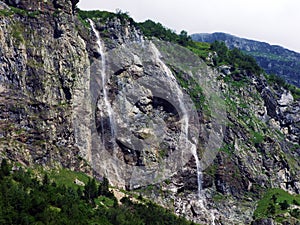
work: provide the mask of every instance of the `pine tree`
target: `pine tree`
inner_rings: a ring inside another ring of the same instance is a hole
[[[94,179],[89,179],[87,184],[85,185],[84,190],[84,198],[89,201],[91,202],[92,201],[98,196],[97,193],[98,195],[97,191],[97,187],[95,179],[93,178]]]
[[[10,174],[10,166],[5,158],[3,158],[1,163],[0,170],[0,178],[4,178],[2,177],[7,176]]]
[[[103,177],[103,180],[99,186],[98,190],[98,194],[100,197],[100,195],[108,197],[110,197],[111,193],[109,191],[109,182],[107,178],[105,177]]]
[[[276,208],[274,204],[270,204],[267,209],[268,213],[272,215],[274,215],[276,212]]]
[[[287,201],[288,200],[284,200],[281,204],[280,202],[280,206],[281,210],[285,210],[289,208],[290,205],[289,204]]]

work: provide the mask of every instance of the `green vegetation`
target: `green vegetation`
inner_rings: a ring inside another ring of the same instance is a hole
[[[26,11],[26,10],[15,7],[10,7],[11,11],[15,14],[17,14],[23,16],[27,16],[28,11]]]
[[[143,33],[146,37],[150,38],[155,37],[161,40],[176,43],[183,46],[189,46],[189,45],[194,42],[192,41],[190,36],[188,36],[187,32],[183,30],[184,31],[181,31],[179,35],[174,32],[176,31],[172,31],[172,30],[165,27],[160,23],[156,23],[150,20],[146,20],[145,22],[139,23],[138,22],[137,26]]]
[[[245,54],[241,51],[236,48],[235,47],[232,51],[228,49],[224,42],[215,41],[215,42],[211,44],[211,46],[210,50],[216,52],[217,56],[213,58],[214,64],[217,66],[223,65],[225,64],[233,66],[232,70],[239,74],[239,70],[244,70],[251,73],[255,74],[259,74],[263,72],[263,71],[259,66],[254,58]]]
[[[13,12],[9,10],[5,9],[1,9],[3,10],[0,10],[0,16],[6,16],[4,17],[9,16],[13,15]]]
[[[288,217],[293,217],[297,219],[300,219],[300,212],[299,207],[292,207],[295,206],[299,206],[300,204],[300,195],[292,195],[287,192],[283,190],[278,188],[273,188],[275,189],[269,189],[267,192],[259,202],[255,211],[254,214],[255,219],[266,218],[273,218],[278,222],[282,222],[285,218],[284,214]]]
[[[161,23],[156,23],[150,20],[146,20],[145,22],[139,23],[137,25],[146,37],[150,38],[155,37],[161,40],[172,42],[177,42],[178,36],[175,32],[169,29],[164,27]]]
[[[232,144],[225,144],[218,150],[225,153],[229,155],[232,155],[234,151],[234,145]]]
[[[259,144],[261,144],[264,140],[264,135],[263,133],[251,130],[251,139],[252,143],[256,146]]]
[[[202,59],[206,60],[206,59],[211,51],[210,49],[211,47],[209,43],[199,42],[193,42],[193,44],[191,44],[188,46],[186,47],[190,50],[195,54],[202,58]]]
[[[81,187],[76,184],[73,182],[77,179],[85,183],[87,183],[89,179],[89,178],[86,174],[61,168],[63,169],[57,170],[53,170],[49,172],[49,177],[51,180],[55,180],[56,184],[61,186],[65,186],[68,188],[76,188]]]
[[[199,84],[191,77],[184,77],[184,74],[175,71],[174,73],[181,87],[183,87],[187,92],[191,98],[197,110],[202,109],[208,110],[207,107],[207,106],[205,103],[205,96],[203,93],[203,91]]]
[[[25,170],[21,167],[14,166],[14,171],[11,165],[3,158],[0,168],[0,224],[81,224],[126,225],[135,224],[139,225],[170,224],[194,224],[182,218],[177,217],[167,210],[150,202],[138,203],[133,203],[127,196],[120,200],[123,204],[119,205],[117,200],[108,188],[108,180],[104,178],[100,184],[95,180],[81,173],[69,171],[65,169],[57,171],[48,172],[36,170]],[[84,182],[85,186],[79,186],[74,183],[74,178]]]
[[[36,10],[37,11],[29,11],[22,9],[14,7],[11,6],[10,9],[6,9],[0,10],[0,16],[10,16],[16,14],[21,15],[19,16],[24,16],[35,17],[39,15],[40,15],[40,11]]]
[[[121,23],[124,24],[127,22],[131,24],[136,24],[134,20],[131,18],[127,12],[122,12],[121,10],[117,10],[117,12],[115,13],[113,13],[105,11],[94,10],[90,11],[78,10],[78,16],[80,20],[85,26],[89,27],[89,25],[86,21],[86,19],[100,19],[105,22],[108,20],[112,20],[112,19],[116,18],[120,19]]]
[[[89,19],[96,18],[105,21],[118,17],[123,24],[127,22],[139,28],[146,37],[150,38],[150,39],[154,37],[160,40],[166,41],[178,44],[187,48],[200,57],[205,60],[208,56],[210,52],[215,51],[217,54],[217,56],[213,58],[215,66],[219,66],[225,64],[231,65],[234,71],[239,72],[239,70],[244,70],[256,74],[262,73],[262,69],[259,67],[254,58],[243,53],[237,49],[229,50],[223,42],[215,42],[212,44],[197,42],[192,41],[191,37],[184,30],[179,33],[181,34],[176,34],[176,32],[168,28],[164,27],[161,23],[157,23],[150,20],[146,20],[145,22],[137,23],[126,13],[119,10],[117,13],[112,13],[104,11],[86,11],[78,10],[78,14],[79,18],[85,26],[89,26],[85,19],[91,18]]]
[[[20,23],[14,23],[11,27],[12,31],[12,35],[13,37],[17,42],[18,43],[24,43],[25,41],[23,35],[24,34],[22,26]]]
[[[266,75],[267,80],[270,85],[274,85],[275,84],[281,87],[283,87],[291,92],[295,100],[299,100],[300,98],[300,88],[297,87],[291,84],[289,84],[282,78],[276,75],[272,74],[270,75]]]
[[[300,56],[299,54],[279,47],[280,48],[275,48],[271,47],[267,48],[262,47],[262,48],[255,51],[251,50],[246,52],[245,50],[245,53],[250,55],[256,58],[259,64],[263,66],[268,74],[275,74],[283,76],[287,81],[298,86],[299,88],[299,80],[298,76],[300,68],[300,64],[299,62]],[[268,65],[272,65],[270,66],[268,68]]]
[[[254,74],[259,74],[263,71],[258,65],[253,57],[249,56],[245,54],[241,51],[237,49],[229,50],[226,46],[224,42],[219,42],[217,41],[211,44],[192,41],[191,37],[187,33],[186,31],[182,31],[179,35],[173,31],[164,27],[161,23],[156,23],[150,20],[148,20],[142,23],[138,23],[137,25],[141,30],[146,37],[150,38],[155,37],[161,40],[176,43],[182,46],[186,47],[194,53],[203,59],[206,59],[210,52],[216,52],[217,56],[213,58],[214,64],[215,66],[219,66],[225,64],[233,66],[233,71],[239,73],[241,69]]]
[[[234,80],[232,76],[230,75],[228,75],[224,77],[224,82],[228,83],[230,86],[231,87],[237,89],[247,86],[248,83],[249,85],[249,78],[245,77],[238,78],[240,79],[238,80]]]
[[[299,149],[300,151],[300,145],[298,144],[293,144],[293,147],[292,145],[291,150],[292,152],[298,150]]]
[[[181,31],[180,34],[176,34],[176,32],[163,26],[161,23],[156,23],[150,20],[146,20],[145,22],[139,23],[137,25],[138,28],[142,31],[145,36],[151,39],[151,38],[155,37],[161,40],[170,42],[175,43],[188,48],[190,50],[195,54],[202,58],[202,59],[206,59],[207,56],[210,51],[210,44],[206,43],[196,42],[192,41],[191,37],[189,36],[188,35],[186,31]]]

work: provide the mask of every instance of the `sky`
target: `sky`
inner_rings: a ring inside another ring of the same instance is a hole
[[[156,22],[160,22],[166,27],[172,29],[178,33],[182,30],[186,30],[189,34],[198,33],[203,33],[224,32],[244,38],[267,42],[267,43],[279,45],[294,51],[300,52],[300,0],[126,0],[80,0],[78,7],[84,10],[90,10],[94,9],[103,10],[114,12],[118,9],[129,14],[135,21],[140,22],[150,19]]]

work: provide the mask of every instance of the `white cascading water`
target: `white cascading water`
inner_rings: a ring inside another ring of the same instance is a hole
[[[106,88],[106,79],[107,81],[106,72],[106,60],[103,43],[93,21],[89,20],[92,29],[97,39],[98,52],[101,57],[101,77],[102,89],[105,107],[109,117],[110,126],[111,132],[111,136],[114,143],[115,136],[115,126],[113,112],[112,107],[109,101]],[[197,154],[197,148],[195,144],[190,141],[191,152],[195,160],[197,172],[198,192],[198,196],[199,202],[202,208],[207,211],[203,203],[202,188],[202,171],[200,161]],[[182,118],[183,122],[182,129],[184,132],[183,134],[187,145],[188,143],[189,117],[188,112],[183,101],[183,93],[181,89],[176,85],[176,90],[178,94],[178,100],[180,109],[183,115]],[[173,75],[171,71],[161,59],[161,54],[153,43],[150,44],[158,64],[162,67],[165,72],[167,77],[173,81],[177,83],[176,79]],[[213,225],[215,224],[215,216],[213,213],[211,216]],[[140,40],[143,42],[143,39]]]
[[[177,92],[179,97],[178,98],[180,109],[181,110],[183,114],[183,118],[182,119],[184,122],[182,129],[184,132],[186,143],[188,143],[188,139],[189,121],[189,116],[186,108],[184,103],[183,102],[183,93],[181,89],[176,85]],[[196,163],[197,174],[198,190],[198,197],[201,202],[202,182],[202,171],[199,158],[198,158],[196,145],[194,143],[190,143],[191,145],[191,151]],[[174,81],[175,82],[177,82],[171,71],[161,59],[161,54],[153,43],[151,43],[151,47],[152,49],[158,64],[162,67],[166,74],[168,78]]]
[[[196,145],[192,144],[192,148],[191,150],[196,162],[197,172],[198,189],[198,197],[200,201],[202,198],[201,194],[202,190],[202,170],[201,168],[199,159],[197,153]]]
[[[215,213],[213,211],[211,214],[212,222],[212,224],[210,225],[215,225]]]
[[[112,107],[109,101],[106,88],[107,77],[106,76],[106,58],[104,50],[104,46],[102,40],[101,40],[99,32],[96,30],[95,25],[93,21],[89,19],[90,20],[88,20],[95,35],[97,39],[96,41],[98,48],[97,47],[98,52],[101,57],[101,71],[100,71],[102,87],[102,91],[104,100],[105,108],[107,111],[109,119],[110,125],[111,135],[112,141],[114,144],[115,132],[115,126],[113,112]],[[103,131],[103,126],[102,129]]]
[[[210,214],[211,220],[211,225],[215,225],[215,216],[214,212],[210,212],[206,209],[204,201],[202,194],[202,178],[203,178],[201,165],[197,153],[197,148],[195,144],[191,142],[191,151],[196,163],[197,174],[198,190],[198,198],[200,206],[207,214]],[[184,122],[182,129],[184,132],[186,143],[188,143],[189,118],[188,112],[183,101],[183,93],[181,89],[177,86],[176,87],[178,95],[178,99],[180,106],[180,110],[181,110],[183,114],[183,118],[182,118]],[[173,81],[177,82],[171,71],[161,59],[161,54],[153,43],[151,43],[151,47],[156,58],[158,64],[162,67],[169,79],[173,80]]]

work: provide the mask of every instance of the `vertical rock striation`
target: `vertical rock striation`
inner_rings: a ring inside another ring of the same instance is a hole
[[[79,166],[78,154],[86,155],[83,151],[81,154],[75,144],[73,122],[77,105],[85,105],[89,97],[84,95],[84,90],[89,89],[88,75],[86,72],[89,65],[88,55],[86,44],[78,33],[76,26],[76,18],[72,14],[72,3],[68,1],[39,2],[35,1],[5,1],[10,5],[21,8],[17,12],[12,11],[10,16],[1,16],[0,21],[1,69],[0,73],[1,87],[1,151],[11,158],[25,164],[39,163],[43,165],[58,164],[73,168]],[[37,3],[44,4],[39,8],[35,7]]]

